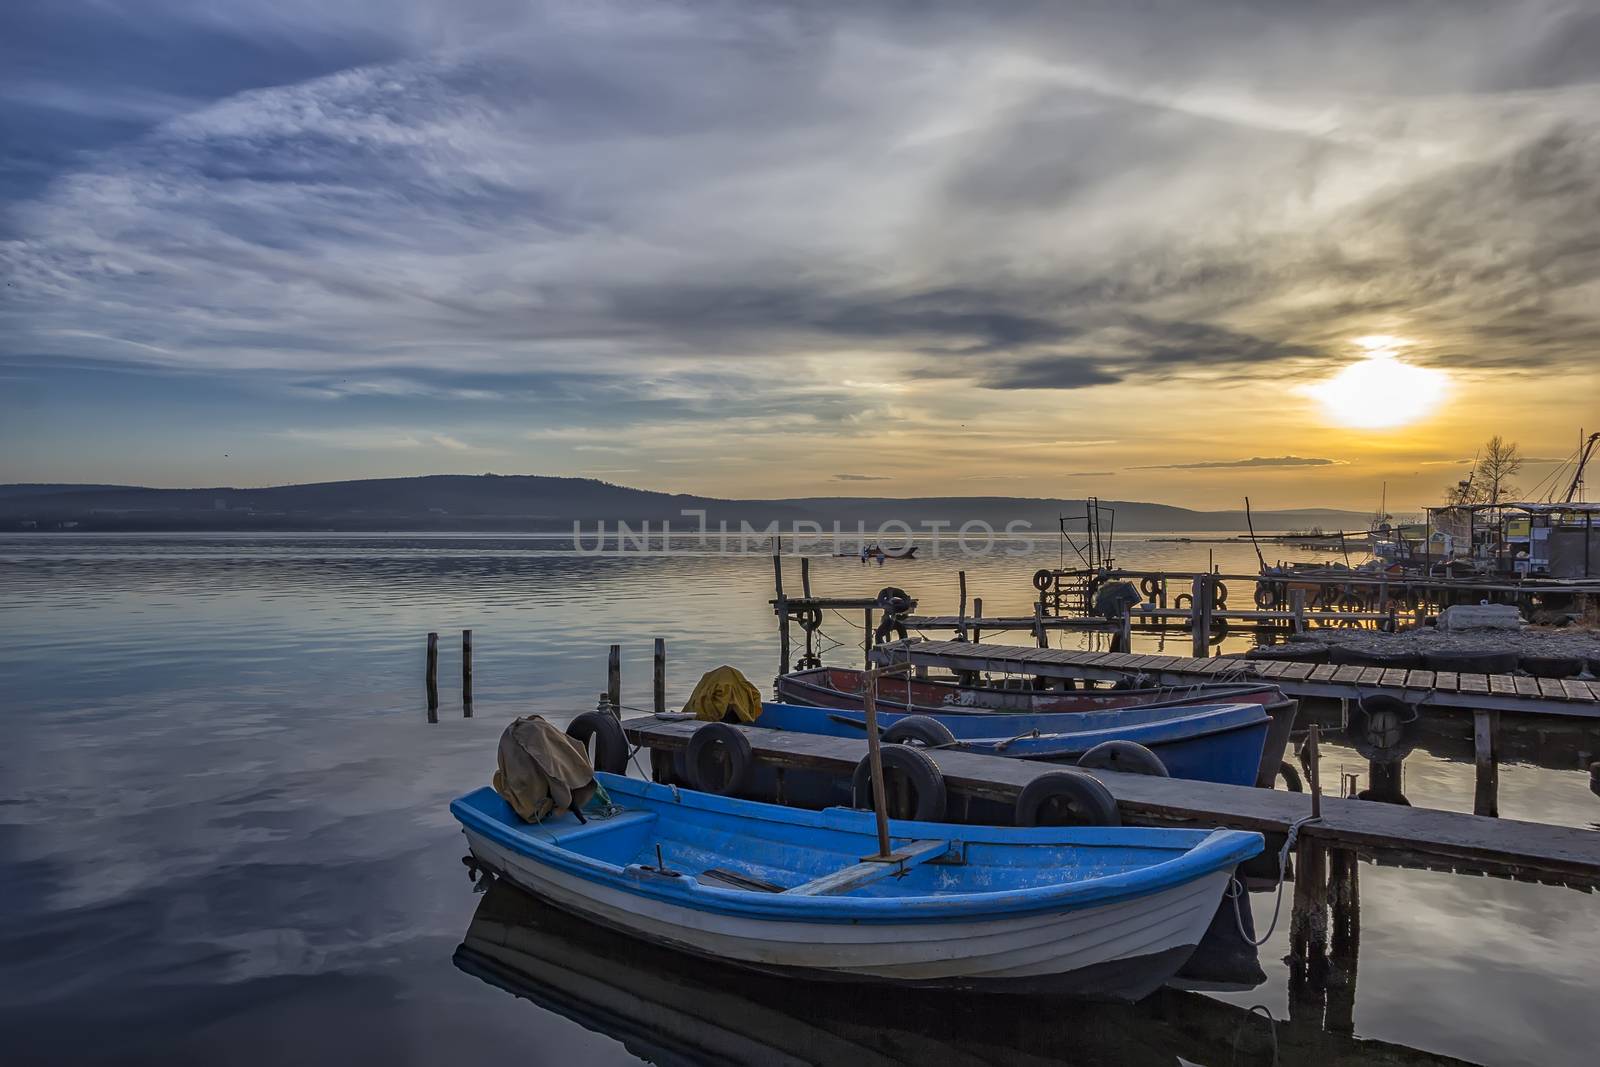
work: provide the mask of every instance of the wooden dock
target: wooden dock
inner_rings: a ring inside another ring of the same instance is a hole
[[[1217,657],[1199,658],[1131,653],[1102,653],[956,641],[899,641],[877,646],[871,656],[880,663],[909,662],[916,666],[1058,678],[1118,679],[1140,673],[1155,684],[1177,686],[1224,679],[1257,678],[1272,681],[1289,696],[1355,700],[1382,693],[1428,707],[1476,711],[1504,711],[1594,719],[1600,717],[1600,682],[1469,673]]]
[[[1330,849],[1351,851],[1392,865],[1496,876],[1590,890],[1600,883],[1600,832],[1374,802],[1324,796],[1321,820],[1302,827],[1300,840]],[[1218,826],[1280,835],[1311,811],[1311,797],[1303,794],[1095,770],[1091,773],[1110,789],[1127,824]],[[959,751],[930,751],[951,792],[1012,804],[1029,781],[1060,767],[1050,764]],[[850,775],[867,750],[866,741],[741,726],[757,759],[773,765]],[[649,717],[627,719],[622,725],[631,742],[653,749],[683,749],[701,721]]]

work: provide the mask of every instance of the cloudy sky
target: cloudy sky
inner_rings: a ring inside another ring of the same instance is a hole
[[[1489,433],[1504,432],[1537,462],[1567,457],[1581,427],[1600,428],[1600,14],[1596,0],[1301,3],[1122,0],[1027,3],[546,3],[512,0],[6,0],[0,32],[0,480],[242,485],[429,472],[555,473],[720,495],[1097,494],[1205,507],[1335,505],[1431,503]],[[1531,488],[1551,467],[1533,461],[1521,480]]]

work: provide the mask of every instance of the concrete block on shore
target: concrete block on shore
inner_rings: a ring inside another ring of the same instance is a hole
[[[1440,614],[1437,628],[1442,631],[1481,630],[1519,630],[1523,621],[1517,607],[1510,605],[1454,605],[1447,608]]]

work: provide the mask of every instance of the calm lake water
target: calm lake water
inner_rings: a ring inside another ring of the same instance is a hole
[[[1164,995],[1131,1010],[815,990],[751,979],[653,953],[584,926],[542,918],[515,894],[474,895],[459,861],[465,850],[447,801],[489,780],[498,734],[511,717],[536,711],[559,721],[594,706],[611,641],[624,645],[624,703],[649,704],[651,637],[668,639],[668,701],[682,701],[702,671],[726,661],[765,687],[777,662],[768,555],[578,555],[561,539],[493,536],[37,536],[0,536],[0,674],[6,696],[0,774],[0,1048],[5,1062],[456,1063],[510,1055],[527,1062],[942,1062],[1271,1063],[1267,1021],[1243,1010],[1259,1004],[1278,1021],[1282,1062],[1592,1063],[1600,1035],[1600,902],[1572,890],[1361,865],[1361,943],[1353,1037],[1316,1037],[1317,1025],[1286,1027],[1287,920],[1260,954],[1269,981],[1250,992]],[[1058,562],[1054,540],[1025,556],[964,557],[954,545],[924,546],[924,560],[865,567],[854,559],[814,558],[813,587],[825,595],[869,595],[889,583],[908,589],[928,612],[955,611],[958,568],[990,615],[1029,612],[1032,571]],[[1583,736],[1529,744],[1530,760],[1502,768],[1502,814],[1590,827],[1600,814],[1581,767]],[[1414,804],[1471,810],[1473,775],[1464,733],[1422,747],[1406,763],[1406,791]],[[1255,568],[1250,546],[1161,543],[1124,537],[1117,555],[1124,566]],[[441,632],[441,721],[425,722],[422,683],[424,634]],[[475,629],[475,717],[464,720],[455,691],[461,627]],[[860,662],[860,618],[827,617],[832,663]],[[487,966],[471,945],[517,930],[519,966]],[[1324,780],[1366,766],[1350,749],[1326,746]],[[1270,921],[1271,896],[1255,896],[1258,928]]]

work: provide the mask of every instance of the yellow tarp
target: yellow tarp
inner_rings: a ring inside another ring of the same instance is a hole
[[[728,712],[733,712],[741,722],[754,722],[761,714],[761,694],[738,669],[724,665],[705,673],[682,709],[686,712],[693,713],[698,720],[722,721]]]

